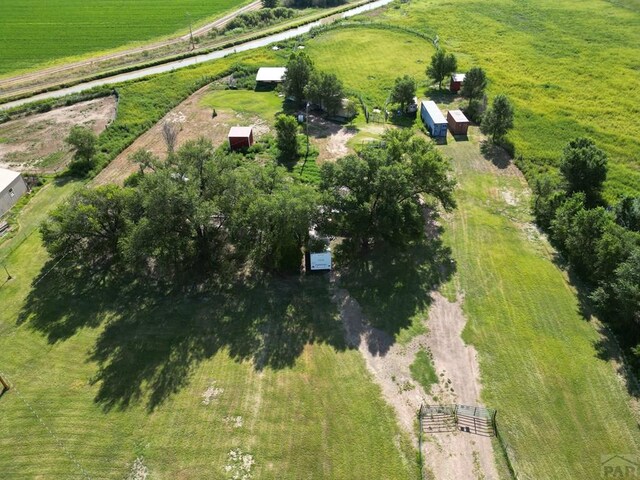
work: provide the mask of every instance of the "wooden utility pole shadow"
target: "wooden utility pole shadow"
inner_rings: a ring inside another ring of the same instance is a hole
[[[3,388],[2,389],[0,392],[0,398],[7,391],[10,389],[8,382],[6,382],[4,378],[0,375],[0,386],[1,384]]]

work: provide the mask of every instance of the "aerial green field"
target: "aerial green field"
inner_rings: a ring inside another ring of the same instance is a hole
[[[238,448],[246,457],[254,478],[355,478],[407,478],[415,474],[415,454],[366,370],[358,352],[344,348],[329,291],[322,279],[292,280],[257,279],[246,285],[231,284],[220,292],[194,293],[157,290],[116,278],[86,278],[62,268],[31,285],[51,265],[36,233],[21,243],[0,246],[0,255],[15,278],[0,286],[0,369],[17,387],[0,398],[0,472],[9,478],[64,477],[126,478],[138,457],[154,478],[224,478],[240,467],[229,455]],[[479,350],[484,403],[499,410],[499,426],[520,478],[599,478],[600,455],[639,451],[640,438],[625,387],[608,361],[597,326],[583,319],[578,298],[563,272],[552,262],[554,252],[532,227],[526,183],[500,154],[485,159],[473,134],[470,142],[452,142],[442,150],[453,158],[458,183],[458,210],[442,221],[458,274],[447,291],[462,290],[468,323],[464,338]],[[496,0],[460,5],[417,0],[371,17],[438,34],[443,45],[458,55],[462,70],[476,63],[486,68],[491,80],[490,93],[505,92],[516,102],[517,122],[511,137],[528,166],[552,166],[565,142],[577,134],[591,135],[611,155],[610,199],[623,191],[640,191],[638,164],[640,130],[626,113],[638,113],[639,95],[632,87],[640,48],[637,10],[595,0],[561,3],[542,0],[527,3]],[[420,37],[396,31],[360,28],[332,30],[304,44],[319,68],[337,73],[348,88],[373,103],[384,103],[394,77],[408,72],[421,81],[434,46]],[[101,140],[101,150],[112,153],[151,126],[194,89],[200,76],[221,74],[236,60],[254,65],[280,65],[289,53],[263,50],[123,86],[119,116]],[[400,305],[407,320],[425,310],[432,277],[405,267],[409,285],[384,285],[394,296],[385,304],[361,301],[364,311],[390,317]],[[22,225],[31,229],[46,210],[80,185],[69,184],[44,188],[28,207],[33,216]],[[248,104],[246,93],[225,93],[224,101],[257,114],[274,111],[275,104]]]
[[[29,0],[15,1],[9,0],[0,2],[0,35],[3,53],[0,59],[0,75],[29,68],[66,57],[77,57],[87,53],[112,49],[134,42],[139,42],[171,34],[178,31],[188,31],[190,18],[195,25],[206,19],[215,17],[248,2],[244,0],[217,0],[213,3],[194,0],[139,0],[128,2],[109,0],[95,0],[91,2],[76,0]]]
[[[335,74],[343,81],[346,88],[363,96],[370,108],[384,106],[396,77],[401,74],[413,75],[422,84],[426,79],[424,72],[434,51],[433,45],[424,39],[409,33],[368,28],[345,28],[330,31],[320,35],[308,44],[306,51],[315,62],[318,68]]]
[[[364,478],[413,479],[416,469],[415,453],[367,372],[359,352],[345,347],[341,325],[324,278],[263,280],[203,294],[154,290],[116,278],[91,279],[61,266],[43,278],[38,275],[52,266],[36,232],[11,253],[4,263],[15,278],[0,287],[0,370],[15,387],[0,398],[0,469],[3,478],[127,478],[135,469],[135,460],[155,478],[232,478],[235,473],[250,473],[252,478],[280,479],[319,478],[350,479],[357,470]],[[56,203],[78,184],[44,189],[34,200]],[[233,460],[230,452],[240,450],[242,459]],[[248,470],[240,468],[244,457]]]
[[[439,38],[440,45],[457,56],[460,70],[464,71],[472,66],[482,66],[490,79],[489,96],[504,92],[514,101],[516,113],[515,129],[510,135],[518,153],[525,157],[524,165],[533,169],[556,165],[565,144],[577,136],[590,136],[610,155],[609,179],[606,185],[606,194],[611,200],[624,192],[640,193],[640,124],[634,120],[640,113],[640,92],[638,88],[640,61],[640,6],[637,1],[574,0],[563,1],[539,0],[527,2],[508,0],[471,0],[462,7],[456,2],[420,0],[372,13],[375,20],[414,28]],[[397,48],[396,55],[405,55],[402,48]]]
[[[445,241],[452,249],[458,272],[455,283],[464,295],[464,310],[468,318],[465,340],[477,347],[480,359],[484,402],[499,411],[499,425],[519,478],[551,478],[555,479],[600,478],[600,455],[640,451],[640,436],[623,380],[617,376],[613,365],[600,357],[608,351],[596,326],[581,316],[578,299],[564,272],[553,263],[553,250],[535,228],[529,213],[530,194],[523,177],[512,166],[508,168],[504,154],[493,157],[499,168],[480,154],[477,135],[468,142],[451,142],[441,150],[452,158],[459,185],[457,192],[458,207],[450,220],[445,223]]]

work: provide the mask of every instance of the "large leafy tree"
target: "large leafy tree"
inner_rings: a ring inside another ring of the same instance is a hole
[[[481,131],[490,137],[493,143],[497,143],[503,140],[509,130],[513,128],[514,120],[514,109],[507,96],[503,94],[499,94],[494,99],[491,106],[484,115],[481,125]]]
[[[384,241],[396,245],[401,245],[418,238],[424,234],[423,200],[438,202],[446,209],[454,208],[455,203],[452,195],[454,183],[449,174],[449,165],[434,146],[423,139],[412,135],[411,131],[391,130],[383,136],[382,142],[365,146],[357,155],[350,155],[335,162],[324,164],[321,170],[321,188],[325,197],[325,208],[328,213],[323,222],[323,229],[329,233],[347,237],[362,248],[368,248],[372,242]]]
[[[600,197],[603,185],[607,175],[607,157],[605,152],[598,148],[592,140],[587,138],[579,138],[570,141],[564,150],[560,166],[560,170],[566,181],[568,193],[582,192],[586,195],[587,204],[591,205],[597,202]]]
[[[308,84],[314,70],[313,62],[305,52],[296,52],[291,55],[287,64],[287,69],[283,83],[284,90],[287,96],[293,98],[300,103],[305,99],[305,88]]]
[[[342,83],[335,74],[322,72],[313,72],[305,89],[305,94],[306,98],[315,104],[318,105],[331,115],[334,115],[340,111],[342,104],[342,99],[344,96],[344,91]]]
[[[401,105],[401,110],[404,111],[405,105],[412,103],[413,99],[416,95],[416,90],[417,88],[415,79],[405,74],[404,76],[396,78],[390,97],[391,102]]]
[[[618,224],[632,231],[640,232],[640,197],[624,196],[615,207],[616,220]]]
[[[472,67],[466,74],[464,82],[461,89],[462,96],[469,99],[470,103],[475,100],[478,100],[482,98],[485,92],[487,85],[487,78],[483,69],[479,67]]]
[[[211,187],[213,181],[215,156],[211,143],[203,139],[186,142],[168,162],[157,167],[155,171],[144,175],[136,191],[136,209],[130,212],[129,220],[130,226],[127,236],[121,241],[126,260],[132,265],[142,268],[152,266],[157,273],[169,275],[192,268],[206,268],[214,264],[220,239],[218,226],[214,220],[219,212],[218,204]]]
[[[446,53],[445,49],[439,49],[432,55],[431,62],[426,71],[427,76],[433,79],[437,83],[440,90],[442,87],[442,83],[445,78],[455,72],[457,68],[457,60],[455,55]]]
[[[272,270],[297,270],[300,266],[302,246],[305,242],[310,228],[318,214],[318,193],[313,187],[295,181],[289,176],[284,168],[275,166],[263,167],[253,164],[246,164],[233,172],[233,183],[242,187],[229,213],[230,220],[228,225],[232,243],[241,255],[260,267]]]
[[[96,151],[96,144],[97,138],[94,132],[90,129],[82,126],[76,125],[71,130],[68,136],[66,137],[65,142],[75,149],[75,159],[83,161],[90,162]]]
[[[314,188],[294,180],[283,167],[246,162],[241,155],[220,149],[214,150],[210,142],[202,139],[186,143],[164,162],[152,161],[154,169],[144,168],[137,174],[139,180],[134,188],[112,186],[82,190],[55,211],[41,228],[46,247],[55,256],[65,254],[81,265],[120,261],[119,267],[139,274],[143,272],[162,278],[173,278],[179,274],[210,271],[229,261],[240,262],[250,261],[253,265],[270,270],[294,269],[300,266],[302,246],[318,212],[318,194]]]
[[[77,262],[87,264],[100,264],[117,260],[119,256],[119,242],[127,232],[127,221],[126,212],[133,202],[133,191],[112,185],[90,189],[83,189],[73,195],[69,201],[53,210],[49,217],[40,227],[44,244],[51,255],[55,257],[65,255]]]
[[[280,156],[281,161],[286,162],[294,161],[298,156],[298,125],[296,119],[289,115],[282,114],[278,116],[275,123],[276,135],[276,141]]]
[[[610,214],[601,207],[593,209],[585,208],[585,197],[583,193],[577,193],[568,198],[557,210],[556,215],[551,224],[552,238],[565,254],[569,262],[585,279],[594,280],[594,265],[598,263],[597,247],[609,223],[613,221]]]

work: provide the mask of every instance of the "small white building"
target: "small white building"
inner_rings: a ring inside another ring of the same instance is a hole
[[[261,67],[258,71],[256,77],[256,82],[261,83],[279,83],[283,82],[286,72],[286,67]]]
[[[20,173],[6,169],[0,168],[0,216],[4,215],[27,191],[28,189],[26,184]]]

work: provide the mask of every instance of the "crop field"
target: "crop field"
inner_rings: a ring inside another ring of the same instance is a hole
[[[95,0],[88,2],[77,0],[7,0],[0,3],[0,35],[3,53],[0,57],[0,75],[30,68],[67,57],[78,57],[88,53],[112,49],[134,42],[144,41],[168,35],[180,31],[188,31],[190,17],[195,25],[206,19],[218,16],[247,2],[243,0],[217,0],[213,2],[204,2],[196,0],[138,0],[131,2],[120,2],[112,0]]]
[[[525,157],[524,167],[534,169],[555,165],[565,144],[576,136],[585,135],[593,138],[610,156],[609,178],[605,194],[611,199],[624,192],[640,193],[640,124],[635,120],[640,113],[639,69],[640,65],[640,6],[637,1],[571,0],[567,1],[539,0],[524,2],[508,0],[471,0],[461,8],[457,3],[420,0],[373,14],[376,20],[410,27],[438,37],[442,46],[457,55],[461,72],[475,65],[485,68],[490,79],[489,96],[504,92],[514,101],[516,112],[515,129],[510,135],[518,153]]]
[[[280,479],[317,478],[349,479],[356,470],[366,478],[407,479],[416,473],[415,453],[367,372],[359,352],[345,347],[342,329],[324,277],[303,280],[258,280],[250,285],[233,285],[217,294],[197,295],[153,290],[118,279],[96,281],[65,269],[63,264],[32,287],[33,280],[52,266],[36,232],[21,243],[5,261],[14,279],[0,287],[0,370],[15,386],[0,399],[0,470],[3,478],[125,478],[136,470],[147,469],[153,478],[231,478],[246,467],[252,478]],[[34,200],[55,204],[79,184],[44,188]],[[240,450],[241,459],[231,458]]]
[[[582,317],[578,300],[564,273],[552,262],[553,250],[533,226],[528,210],[530,195],[524,180],[515,167],[499,168],[481,154],[476,138],[469,142],[452,142],[442,150],[452,157],[459,186],[457,193],[458,208],[445,224],[445,239],[452,249],[458,272],[455,283],[464,294],[464,309],[468,318],[465,340],[477,347],[480,358],[485,403],[498,410],[499,426],[513,460],[518,478],[552,478],[556,479],[597,478],[600,474],[600,456],[612,452],[637,452],[640,448],[640,436],[623,380],[616,375],[613,366],[606,361],[608,349],[597,328]],[[494,160],[503,167],[507,164],[503,157]]]

